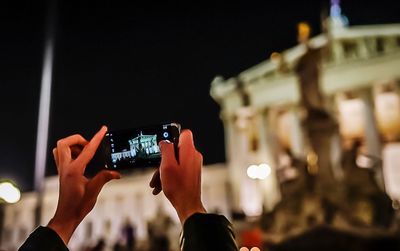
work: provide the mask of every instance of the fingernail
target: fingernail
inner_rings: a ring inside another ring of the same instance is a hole
[[[103,130],[107,131],[108,130],[107,126],[103,125],[101,128],[101,130]]]
[[[171,144],[172,142],[168,140],[163,140],[161,141],[160,141],[159,145],[164,144]]]
[[[115,179],[120,179],[121,178],[121,174],[117,172],[113,171],[109,171],[109,174]]]
[[[159,147],[162,151],[165,146],[163,145],[170,144],[172,143],[168,140],[163,140],[159,142]]]

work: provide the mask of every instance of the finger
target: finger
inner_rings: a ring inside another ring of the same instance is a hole
[[[201,167],[199,168],[201,169],[203,165],[203,156],[200,152],[196,151],[197,159],[197,161],[201,164],[197,166]]]
[[[118,173],[119,172],[113,171],[104,170],[100,172],[88,182],[87,187],[87,199],[89,200],[96,199],[101,190],[106,183],[113,179],[118,179],[122,176]]]
[[[175,157],[175,151],[173,143],[169,143],[166,141],[162,141],[158,144],[160,145],[161,155],[161,160],[160,169],[162,169],[167,166],[176,166],[178,165],[177,161]]]
[[[154,188],[152,192],[154,194],[152,195],[156,195],[159,194],[162,190],[162,185],[160,177],[160,172],[158,168],[153,175],[152,180],[151,178],[150,184],[149,184],[151,188]]]
[[[180,147],[184,145],[186,145],[190,146],[194,148],[193,134],[190,129],[187,129],[183,130],[179,137],[179,144],[178,146]]]
[[[153,195],[157,195],[163,190],[161,188],[157,187],[155,187],[152,192]]]
[[[59,172],[59,166],[58,168],[59,164],[58,155],[57,148],[53,148],[53,149],[52,151],[55,162],[57,168],[58,174]]]
[[[149,184],[150,187],[153,188],[157,186],[161,186],[160,173],[159,169],[157,169],[154,173],[151,180]]]
[[[107,127],[106,126],[102,126],[100,130],[96,133],[90,141],[84,148],[79,156],[78,155],[77,161],[81,162],[82,163],[81,167],[85,168],[87,164],[88,164],[93,157],[97,150],[104,136],[107,131]]]
[[[195,148],[194,145],[193,136],[192,132],[189,130],[184,130],[181,134],[179,140],[179,163],[184,163],[186,159],[190,159],[191,155],[192,157],[195,152]]]
[[[87,140],[80,135],[76,134],[65,138],[58,141],[57,142],[58,159],[60,164],[61,163],[70,162],[71,160],[71,151],[70,147],[74,145],[79,145],[84,146],[88,144]]]

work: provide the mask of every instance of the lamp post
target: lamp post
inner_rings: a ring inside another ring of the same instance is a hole
[[[34,187],[37,194],[37,204],[35,210],[35,225],[40,225],[41,221],[41,214],[43,201],[44,185],[47,155],[47,150],[50,113],[51,95],[53,72],[54,52],[55,40],[55,33],[57,18],[56,20],[57,12],[57,0],[52,0],[48,2],[48,11],[45,32],[45,43],[43,59],[43,64],[41,84],[39,108],[39,113],[37,131],[35,165]]]
[[[0,246],[2,243],[2,239],[4,223],[4,204],[12,204],[16,203],[20,200],[21,196],[21,193],[19,188],[12,182],[8,180],[5,180],[0,182]]]

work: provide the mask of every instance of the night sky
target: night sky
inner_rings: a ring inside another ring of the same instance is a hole
[[[183,3],[146,5],[121,3],[116,1],[96,2],[59,0],[56,23],[56,45],[49,139],[49,154],[58,139],[78,132],[88,139],[105,123],[111,129],[120,129],[168,121],[179,121],[184,128],[192,128],[198,149],[203,153],[206,164],[225,161],[223,128],[219,116],[219,107],[209,94],[210,83],[217,74],[228,78],[268,58],[271,52],[284,50],[296,44],[296,23],[307,20],[312,26],[315,35],[320,31],[320,12],[329,6],[329,0],[319,1],[267,1],[263,4],[249,1],[225,4],[187,1]],[[32,189],[40,86],[45,32],[46,1],[0,1],[0,14],[0,177],[14,179],[24,191]],[[391,0],[369,1],[342,0],[342,9],[352,24],[400,23],[400,2]],[[55,174],[55,167],[49,155],[47,174]]]

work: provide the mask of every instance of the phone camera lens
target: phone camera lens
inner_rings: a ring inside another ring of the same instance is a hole
[[[163,135],[164,138],[168,138],[169,134],[168,132],[164,132]]]

